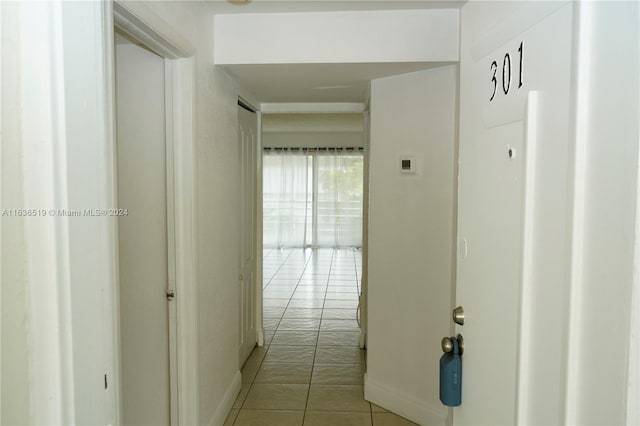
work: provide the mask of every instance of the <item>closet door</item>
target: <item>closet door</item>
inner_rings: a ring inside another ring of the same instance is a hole
[[[256,344],[257,338],[256,332],[255,309],[256,290],[255,279],[255,237],[256,231],[255,210],[256,202],[256,169],[257,161],[256,154],[257,117],[255,112],[250,111],[238,104],[238,132],[241,172],[241,235],[240,258],[240,349],[239,358],[241,367],[251,353]]]

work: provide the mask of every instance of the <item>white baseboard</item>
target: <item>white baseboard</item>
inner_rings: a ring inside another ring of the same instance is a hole
[[[365,399],[390,411],[421,425],[445,426],[447,415],[447,409],[443,406],[431,404],[383,384],[371,378],[365,373],[364,384],[364,389]]]
[[[224,423],[228,415],[232,408],[236,398],[240,391],[242,385],[241,372],[237,371],[221,402],[215,412],[209,424],[211,426],[223,426]]]

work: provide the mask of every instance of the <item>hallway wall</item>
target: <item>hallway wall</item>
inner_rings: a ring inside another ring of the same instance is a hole
[[[424,71],[374,80],[371,85],[371,133],[369,193],[368,342],[365,398],[420,424],[444,424],[446,413],[438,399],[440,340],[451,331],[450,312],[453,280],[454,208],[456,127],[457,69],[455,64]],[[412,156],[417,166],[416,173],[403,175],[400,171],[400,156]]]
[[[199,359],[198,374],[200,386],[200,424],[222,424],[227,414],[225,407],[232,404],[240,385],[238,358],[239,338],[239,219],[240,191],[238,175],[239,149],[237,138],[237,94],[250,101],[253,95],[242,91],[231,77],[213,64],[213,16],[210,9],[202,2],[149,2],[151,8],[197,48],[196,59],[197,127],[195,157],[196,164],[195,183],[195,210],[197,279],[199,307]]]

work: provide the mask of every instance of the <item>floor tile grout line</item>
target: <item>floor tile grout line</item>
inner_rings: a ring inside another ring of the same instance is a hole
[[[311,250],[311,254],[308,259],[306,259],[304,266],[299,277],[294,291],[290,297],[282,316],[274,332],[274,338],[278,331],[281,322],[293,298],[293,295],[299,286],[303,275],[309,263],[315,254]],[[260,368],[271,347],[269,344],[269,350],[268,348],[263,359],[260,364]],[[280,266],[279,269],[284,265],[293,251],[290,254]],[[253,382],[255,382],[255,376],[253,380],[251,386],[253,386]],[[307,249],[302,249],[304,253]],[[315,349],[314,351],[314,361],[315,359]],[[311,376],[308,381],[311,382]],[[305,411],[306,409],[306,401],[305,403]],[[304,421],[304,413],[303,415],[303,423]],[[316,342],[316,349],[317,347],[317,340]],[[256,371],[256,378],[258,373]],[[307,395],[307,402],[308,400],[308,393]],[[313,363],[312,368],[313,370]]]
[[[248,396],[251,391],[264,360],[266,357],[270,347],[270,343],[266,348],[265,353],[256,370],[256,374],[252,379],[250,383],[246,394],[238,410],[238,413],[231,426],[235,425],[236,421],[240,414],[240,412],[244,407],[244,405]],[[278,268],[277,272],[288,259],[291,255],[293,251],[292,249]],[[274,337],[284,314],[284,311],[274,332]],[[243,365],[241,369],[245,366]]]
[[[316,343],[314,352],[314,356],[312,364],[311,373],[309,380],[309,384],[308,389],[304,412],[303,414],[302,425],[304,426],[304,424],[307,412],[310,395],[312,382],[313,378],[313,374],[315,367],[319,340],[320,338],[320,331],[322,324],[322,318],[324,314],[324,305],[326,302],[326,291],[325,291],[322,310],[321,315],[320,322],[318,330],[318,338],[316,339]],[[329,267],[329,273],[327,277],[327,285],[331,275],[331,270],[333,263],[334,252],[333,250]]]
[[[340,256],[340,250],[332,249],[329,264],[329,268],[326,280],[323,301],[320,316],[320,325],[317,331],[318,337],[315,343],[311,374],[309,380],[307,399],[305,403],[305,408],[303,414],[303,423],[307,413],[313,374],[316,364],[317,351],[319,347],[319,341],[320,329],[325,316],[328,288],[328,284],[331,279],[333,273],[336,269],[336,265],[340,264],[344,268],[343,260]],[[303,277],[311,261],[318,258],[315,254],[319,253],[312,251],[310,257],[305,259],[304,266],[294,289],[294,293],[288,298],[288,302],[279,318],[274,334],[279,331],[308,331],[306,330],[280,330],[281,323],[294,297],[295,292],[300,286]],[[272,345],[269,344],[265,353],[258,366],[256,373],[251,382],[247,393],[232,424],[236,424],[240,411],[247,410],[245,404],[249,393],[256,382],[257,376]],[[282,262],[276,271],[278,271],[291,260],[292,250]],[[351,261],[356,269],[355,255],[352,251]],[[346,332],[351,330],[334,330],[330,332]],[[372,413],[372,407],[369,403],[369,412]],[[342,309],[346,310],[351,308],[332,308],[335,309]],[[313,300],[317,300],[315,296],[311,296]],[[336,411],[334,410],[320,410],[323,411]]]
[[[303,275],[307,267],[314,254],[313,255],[313,251],[310,257],[306,260],[300,276],[297,281],[296,286],[288,301],[282,316],[274,333],[274,337],[277,332],[287,310],[288,309],[292,299],[295,292],[299,286]],[[288,255],[287,257],[283,263],[280,267],[285,264],[289,257]],[[308,249],[303,249],[304,252]]]
[[[290,249],[289,252],[283,261],[273,274],[266,286],[263,287],[263,291],[268,287],[273,279],[273,277],[275,277],[280,270],[281,268],[291,255],[293,251],[293,250]],[[263,284],[264,283],[260,283],[261,287]],[[263,259],[264,261],[264,257],[263,255]],[[273,250],[274,249],[270,250],[273,251]]]

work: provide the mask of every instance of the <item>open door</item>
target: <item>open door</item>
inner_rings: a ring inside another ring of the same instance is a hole
[[[542,321],[533,315],[557,315],[563,289],[546,291],[546,286],[562,275],[563,231],[563,207],[566,202],[566,170],[568,156],[572,20],[573,4],[517,3],[507,8],[502,4],[471,4],[463,6],[461,45],[458,249],[456,303],[464,309],[465,321],[455,329],[464,339],[462,383],[462,405],[453,410],[454,425],[506,424],[529,424],[528,409],[537,396],[531,395],[534,371],[531,357],[535,357],[535,367],[546,375],[561,365],[555,358],[559,345],[559,327],[548,329],[549,346],[541,350],[532,324]],[[559,394],[559,386],[551,386],[547,392]],[[534,312],[536,304],[547,311]]]
[[[256,295],[255,284],[256,259],[255,261],[256,213],[257,131],[257,117],[256,112],[242,102],[238,102],[238,136],[240,148],[241,180],[241,232],[240,263],[240,346],[239,365],[242,366],[251,353],[257,341],[255,311]]]

